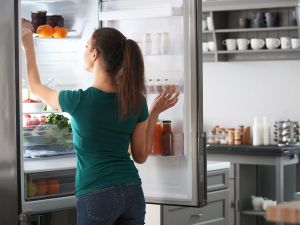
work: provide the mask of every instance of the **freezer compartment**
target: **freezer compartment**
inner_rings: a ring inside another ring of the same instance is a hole
[[[63,197],[67,196],[74,195],[75,191],[75,168],[74,170],[70,170],[54,171],[48,172],[30,173],[25,175],[25,200],[28,201],[40,200],[45,199]]]

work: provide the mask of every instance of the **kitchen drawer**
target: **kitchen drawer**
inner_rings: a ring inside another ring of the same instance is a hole
[[[171,206],[163,206],[163,225],[228,225],[228,190],[219,190],[221,191],[216,191],[208,193],[208,204],[206,207],[202,208],[175,207]]]
[[[228,187],[228,174],[229,176],[228,170],[218,170],[214,171],[208,172],[207,177],[207,191],[209,192],[218,190],[227,189]]]

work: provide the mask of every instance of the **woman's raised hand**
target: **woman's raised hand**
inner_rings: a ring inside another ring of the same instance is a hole
[[[177,89],[177,86],[167,86],[164,90],[160,95],[156,97],[152,105],[150,110],[151,112],[159,114],[164,111],[174,106],[178,101],[179,93]]]
[[[30,48],[33,47],[33,27],[30,21],[27,20],[22,18],[22,44],[24,49]]]

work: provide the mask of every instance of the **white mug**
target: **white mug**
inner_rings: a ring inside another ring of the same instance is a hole
[[[214,41],[210,41],[209,43],[208,41],[208,46],[210,51],[215,51],[216,50],[216,46]]]
[[[269,207],[276,206],[277,202],[278,201],[274,201],[266,199],[266,200],[263,201],[263,204],[262,209],[265,210]]]
[[[291,47],[291,38],[287,37],[282,37],[280,38],[281,42],[281,49],[290,49]]]
[[[208,29],[207,25],[207,21],[206,20],[202,20],[202,31],[204,31]]]
[[[279,39],[275,38],[266,38],[266,47],[269,49],[275,49],[279,47],[281,43]]]
[[[204,53],[209,51],[209,46],[208,42],[203,42],[202,45],[202,50]]]
[[[300,39],[294,38],[292,39],[291,40],[291,45],[293,49],[297,49],[300,48]]]
[[[265,43],[266,42],[262,39],[252,39],[250,40],[251,48],[254,50],[262,49],[264,47]]]
[[[207,27],[209,31],[213,31],[214,30],[213,19],[212,17],[207,17],[206,19],[207,23]]]
[[[227,39],[222,42],[224,46],[225,44],[227,49],[229,51],[235,51],[237,47],[237,40],[235,39]]]
[[[250,42],[248,39],[239,38],[238,40],[237,38],[237,42],[238,50],[247,50],[248,48],[248,44],[249,46]]]

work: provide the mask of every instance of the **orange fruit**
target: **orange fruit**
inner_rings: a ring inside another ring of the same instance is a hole
[[[53,34],[53,28],[49,25],[42,25],[38,27],[36,33],[37,33],[39,37],[46,38],[51,38]]]
[[[45,195],[47,192],[48,187],[47,182],[43,180],[40,180],[36,182],[37,192],[36,190],[36,195],[38,196]]]
[[[47,183],[47,194],[56,194],[60,192],[60,184],[58,180],[56,179],[50,179],[52,180],[48,180]]]
[[[57,26],[53,28],[53,37],[56,38],[64,38],[66,37],[68,32],[67,28],[63,27],[59,27]]]

